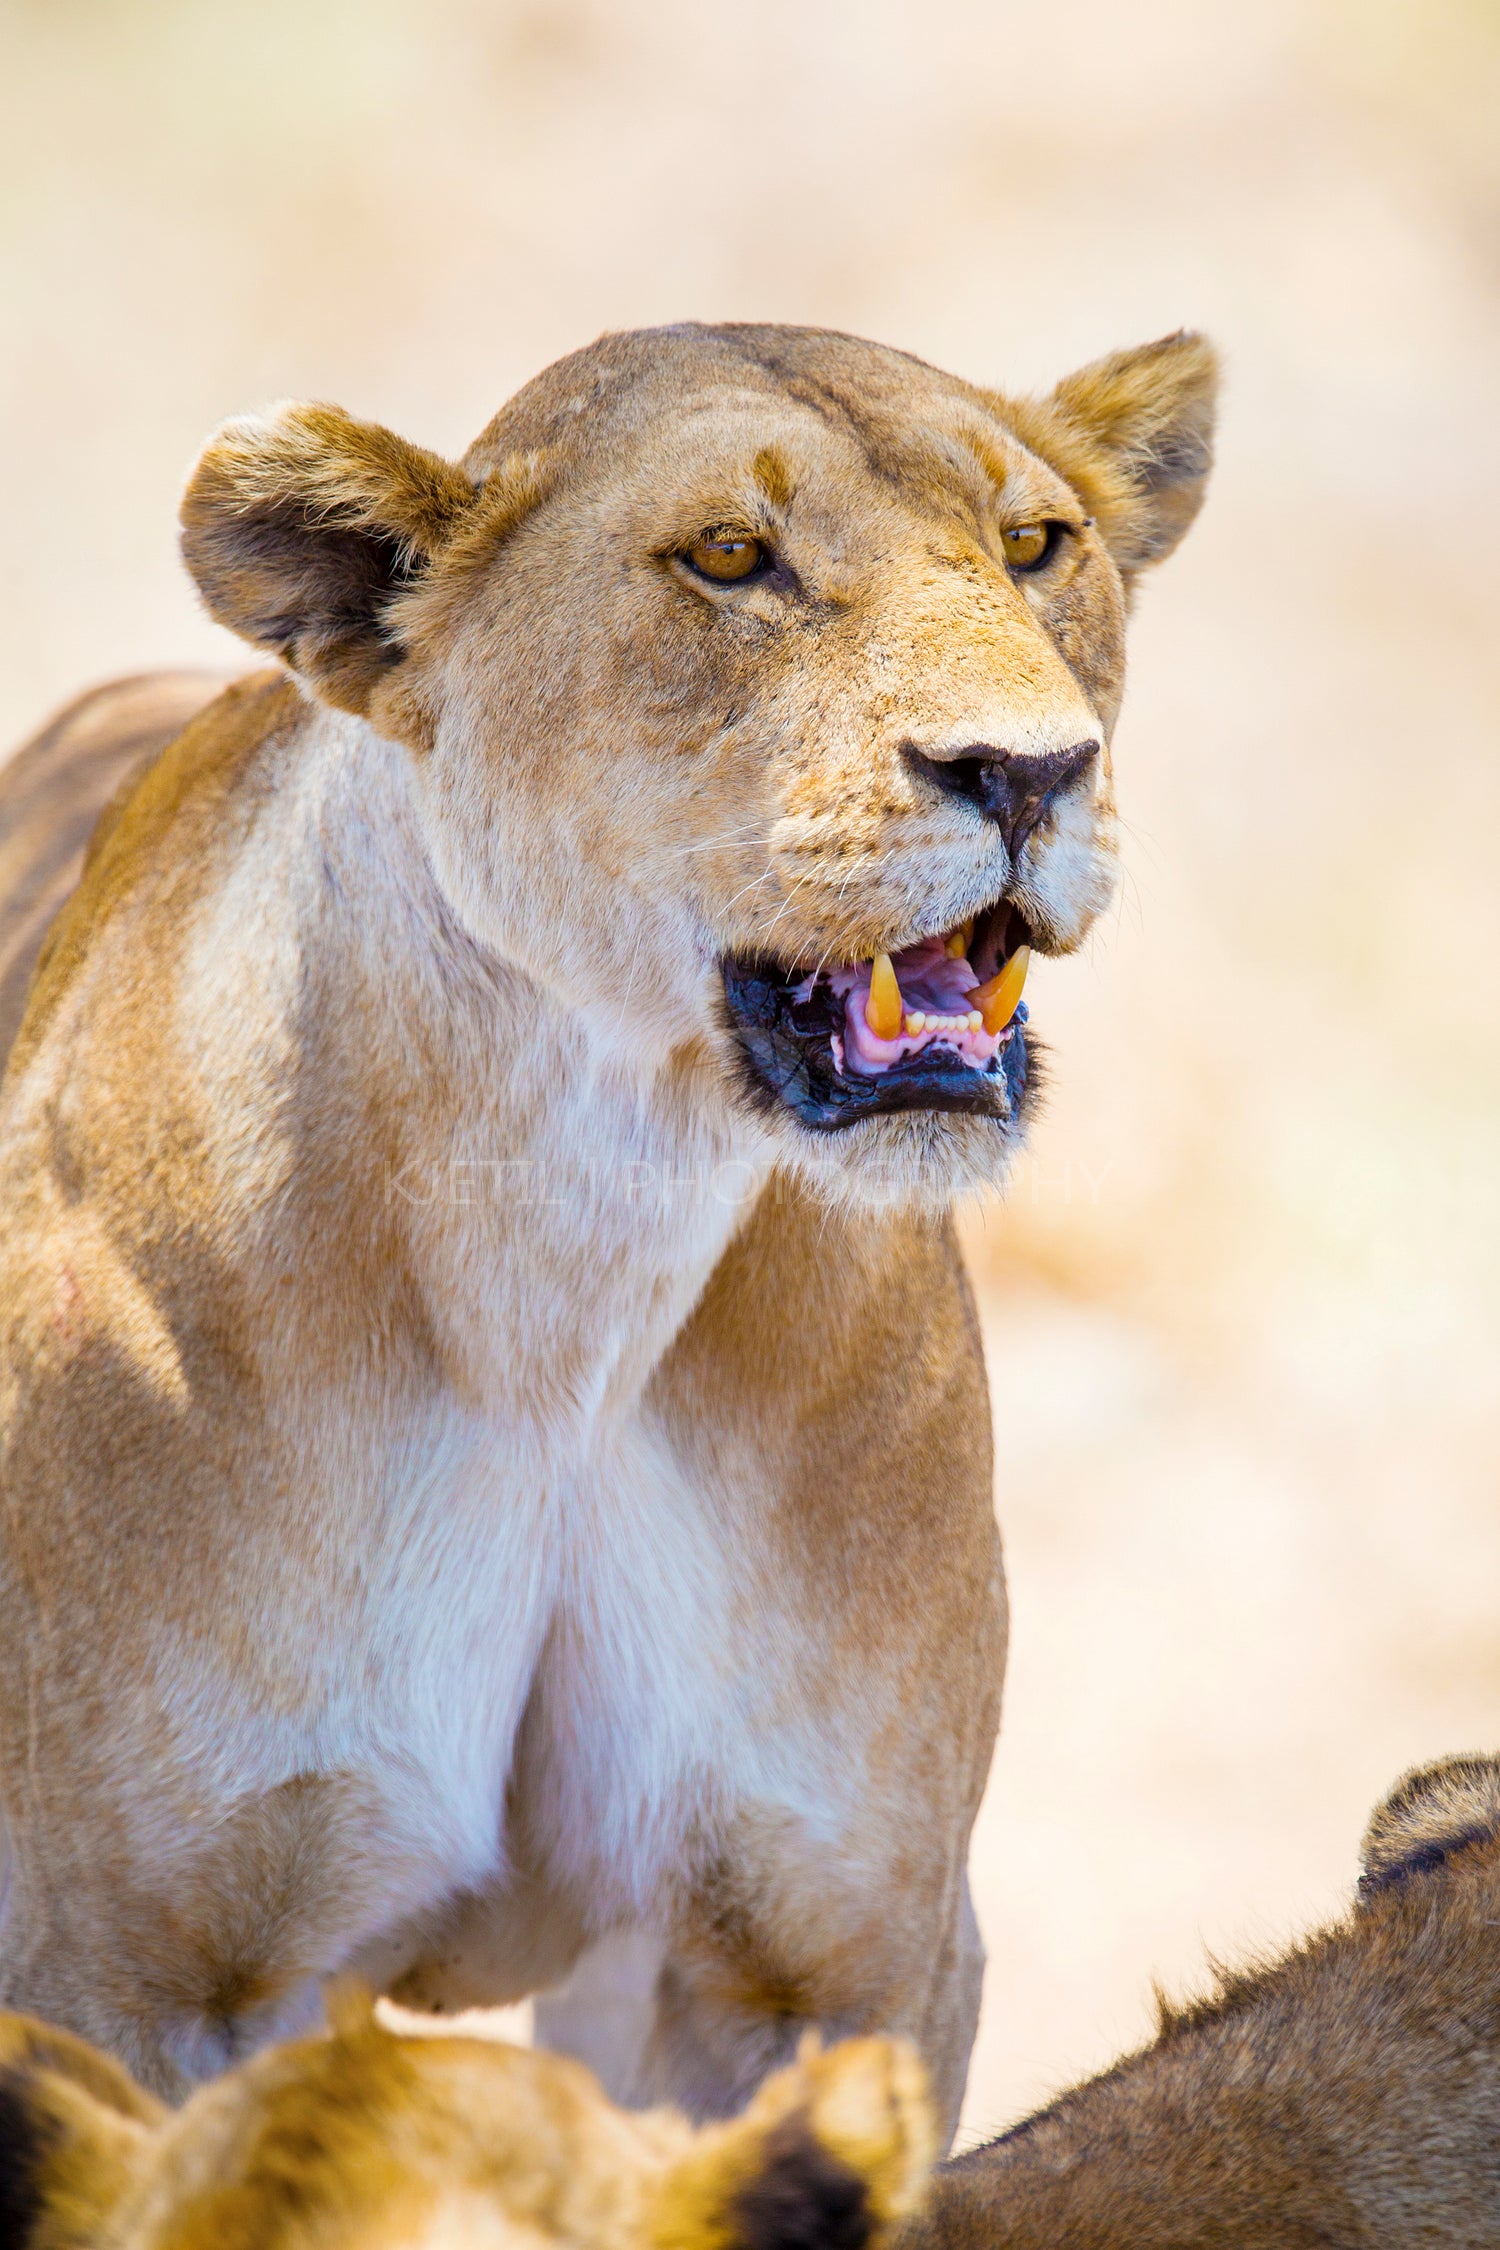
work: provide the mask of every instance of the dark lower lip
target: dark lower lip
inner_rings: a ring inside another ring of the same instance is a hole
[[[835,1066],[829,1034],[839,1028],[838,1004],[823,990],[802,1006],[794,1005],[787,976],[773,963],[729,956],[721,965],[729,1022],[744,1059],[747,1084],[760,1105],[784,1104],[807,1129],[824,1132],[841,1130],[867,1118],[912,1111],[947,1112],[982,1117],[1017,1131],[1024,1119],[1033,1078],[1025,1026],[1025,1004],[1017,1010],[1014,1032],[985,1071],[975,1071],[951,1053],[934,1047],[876,1077],[844,1076]]]

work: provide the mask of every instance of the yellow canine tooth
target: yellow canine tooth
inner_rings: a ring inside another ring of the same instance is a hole
[[[1023,946],[1018,948],[995,976],[971,992],[969,999],[981,1012],[984,1030],[992,1036],[1003,1030],[1010,1022],[1022,997],[1030,961],[1030,947]]]
[[[961,958],[966,954],[968,942],[968,933],[961,929],[949,935],[945,941],[945,951],[949,958]]]
[[[865,1005],[866,1022],[872,1033],[883,1040],[893,1040],[900,1036],[904,1019],[904,1009],[898,981],[889,954],[883,951],[874,957],[870,988]]]

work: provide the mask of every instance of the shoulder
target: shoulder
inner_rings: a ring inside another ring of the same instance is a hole
[[[158,730],[186,698],[146,694],[134,702],[109,689],[73,708],[75,720],[93,719],[97,770],[114,774],[113,798],[103,788],[88,809],[93,830],[79,882],[62,904],[41,944],[11,1056],[21,1066],[34,1052],[112,917],[150,881],[159,886],[181,876],[194,886],[209,880],[213,858],[208,835],[265,750],[295,730],[309,711],[293,681],[280,671],[259,673],[233,684],[191,714],[153,758],[149,754],[153,732],[145,730],[148,761],[144,768],[103,755],[122,735],[141,744],[143,716],[153,716]],[[54,743],[55,752],[66,757],[83,737],[74,727]],[[47,741],[46,735],[20,755],[29,760]],[[45,831],[39,828],[33,849],[47,849]],[[81,774],[73,795],[87,794]],[[101,709],[91,710],[100,697],[111,699]]]

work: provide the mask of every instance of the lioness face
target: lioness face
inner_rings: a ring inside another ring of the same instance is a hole
[[[291,661],[326,699],[360,711],[417,752],[421,810],[438,875],[466,926],[557,995],[592,1040],[646,1069],[707,1064],[723,1102],[757,1119],[776,1154],[840,1187],[934,1196],[998,1175],[1022,1128],[1032,1081],[1022,988],[1029,954],[1074,949],[1112,893],[1115,847],[1110,738],[1120,702],[1127,591],[1191,520],[1207,469],[1213,362],[1197,338],[1175,338],[1087,369],[1041,403],[1009,404],[889,350],[812,330],[688,328],[608,339],[548,370],[504,409],[458,470],[322,409],[229,428],[204,457],[185,504],[188,557],[217,613]]]

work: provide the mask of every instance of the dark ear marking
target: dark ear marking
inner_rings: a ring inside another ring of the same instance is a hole
[[[0,2071],[0,2250],[26,2250],[42,2211],[41,2168],[51,2142],[56,2139],[56,2127],[41,2122],[27,2097],[27,2073],[14,2068]]]
[[[803,2113],[786,2118],[768,2133],[763,2144],[764,2165],[738,2194],[730,2207],[730,2236],[736,2250],[865,2250],[873,2225],[865,2181],[818,2141]]]
[[[1407,1773],[1373,1813],[1361,1846],[1361,1873],[1357,1895],[1361,1904],[1416,1876],[1440,1868],[1457,1852],[1500,1835],[1500,1760],[1478,1753],[1447,1758]]]
[[[318,637],[336,642],[371,635],[384,644],[379,661],[398,662],[401,650],[384,622],[387,604],[425,566],[400,539],[379,531],[362,531],[316,522],[301,501],[286,498],[243,519],[237,542],[239,566],[279,597],[258,610],[247,608],[238,629],[247,637],[276,651],[297,667],[299,639],[308,638],[307,658],[315,656]],[[285,606],[299,590],[317,600],[316,619],[305,608]],[[317,582],[309,584],[308,550],[317,543]]]

